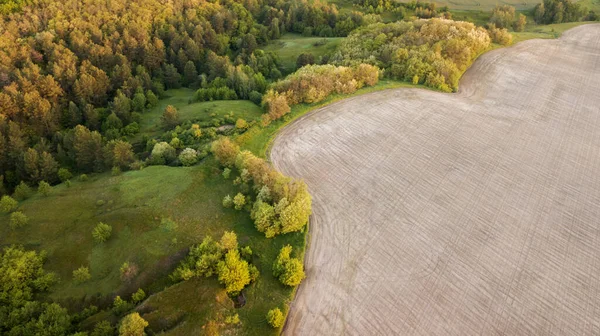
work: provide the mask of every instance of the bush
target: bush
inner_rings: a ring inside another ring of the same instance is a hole
[[[260,105],[262,100],[262,95],[260,92],[256,91],[251,91],[249,95],[249,100],[256,104],[256,105]]]
[[[195,164],[198,160],[197,154],[196,150],[195,150],[191,148],[186,148],[180,153],[179,157],[179,161],[185,166],[191,166]]]
[[[38,186],[38,192],[44,196],[48,196],[52,188],[51,187],[47,182],[43,181],[41,181]]]
[[[281,250],[276,260],[273,265],[273,275],[279,279],[284,285],[291,286],[298,286],[305,277],[305,275],[302,263],[298,258],[291,258],[292,247],[289,245],[285,245]]]
[[[84,182],[88,181],[89,179],[88,175],[86,174],[81,174],[79,177],[79,181]]]
[[[13,229],[19,228],[25,226],[28,222],[28,217],[23,213],[19,211],[15,212],[13,212],[10,216],[10,227]]]
[[[274,328],[278,328],[282,326],[284,322],[284,316],[280,309],[279,308],[276,308],[269,310],[266,317],[269,324],[270,325]]]
[[[496,28],[493,24],[489,26],[489,31],[492,41],[501,45],[508,45],[512,43],[512,36],[508,31],[507,29],[503,28],[502,29]]]
[[[151,155],[151,159],[153,164],[159,164],[157,165],[168,163],[175,159],[176,155],[176,150],[171,145],[166,142],[160,142],[155,144],[152,150]]]
[[[244,195],[240,193],[238,193],[233,199],[234,208],[237,210],[241,210],[246,203],[246,200]]]
[[[225,208],[231,208],[233,205],[233,200],[231,196],[230,195],[226,195],[223,200],[222,203]]]
[[[96,242],[101,243],[105,242],[110,238],[112,231],[112,227],[109,225],[101,222],[93,229],[92,234],[93,237]]]
[[[8,195],[4,195],[0,200],[0,212],[7,213],[9,213],[17,209],[18,203],[16,200],[9,196]]]
[[[58,176],[61,182],[64,182],[72,178],[72,174],[71,173],[68,169],[64,168],[60,168],[58,171]]]
[[[88,267],[85,267],[81,266],[81,267],[73,271],[73,278],[76,283],[80,284],[85,282],[91,279],[91,275],[90,275]]]
[[[112,167],[111,171],[111,175],[114,176],[119,176],[121,173],[121,171],[120,167],[116,166]]]
[[[107,321],[101,321],[95,325],[94,329],[91,334],[91,336],[113,336],[114,334],[114,327]]]
[[[30,197],[32,193],[31,189],[26,183],[22,181],[15,189],[13,196],[17,199],[20,200],[24,200]]]
[[[119,316],[125,313],[131,309],[132,305],[125,300],[123,300],[120,296],[116,296],[113,303],[113,307],[112,310],[115,315]]]
[[[236,129],[241,130],[243,130],[247,128],[248,127],[248,123],[243,119],[240,118],[239,120],[238,118],[235,124]]]
[[[146,296],[145,292],[140,288],[132,295],[132,300],[134,303],[138,303],[144,300]]]
[[[226,167],[223,171],[222,175],[224,179],[229,179],[231,173],[231,169],[227,168]]]
[[[141,336],[145,335],[144,329],[148,326],[148,322],[141,317],[139,313],[135,312],[128,315],[121,320],[119,327],[119,336]]]
[[[120,272],[121,280],[125,282],[128,282],[133,280],[137,274],[138,272],[138,268],[136,264],[127,262],[124,262],[120,268]]]

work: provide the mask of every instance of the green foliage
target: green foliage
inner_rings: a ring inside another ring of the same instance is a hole
[[[227,324],[231,324],[235,325],[240,323],[240,321],[239,314],[233,314],[235,315],[227,316],[225,319],[225,323]]]
[[[197,151],[191,148],[186,148],[180,153],[179,158],[180,162],[185,166],[191,166],[197,163],[198,160]]]
[[[123,315],[123,314],[132,309],[132,305],[128,302],[127,301],[122,299],[120,296],[116,296],[113,302],[112,312],[116,315],[119,316]]]
[[[231,173],[231,169],[230,169],[226,167],[227,168],[224,168],[222,175],[224,179],[229,179]]]
[[[51,191],[52,188],[51,187],[47,182],[43,181],[41,181],[38,186],[38,192],[44,196],[48,196]]]
[[[115,166],[111,169],[111,175],[113,176],[117,176],[121,175],[122,172],[120,168],[121,167]]]
[[[270,326],[274,328],[278,328],[282,326],[285,320],[283,314],[279,308],[275,308],[268,311],[266,318]]]
[[[176,108],[172,105],[168,105],[163,112],[162,121],[165,128],[169,129],[176,126],[179,122],[179,115]]]
[[[20,200],[24,200],[30,197],[32,193],[32,191],[30,187],[23,181],[15,188],[14,194],[13,195],[15,199]]]
[[[81,174],[79,177],[79,181],[84,182],[88,181],[89,179],[88,175],[86,174]]]
[[[152,150],[150,159],[152,164],[160,165],[163,164],[168,163],[175,159],[176,155],[176,150],[169,144],[165,142],[160,142],[156,144]]]
[[[246,199],[244,195],[240,193],[238,193],[233,199],[234,208],[237,210],[241,210],[244,206],[246,203]]]
[[[17,209],[18,203],[16,200],[9,196],[8,195],[4,195],[0,200],[0,212],[7,213],[9,213]]]
[[[505,5],[497,5],[492,12],[492,15],[489,22],[490,24],[494,24],[496,28],[508,28],[514,25],[515,19],[515,9],[513,6]]]
[[[225,255],[224,260],[220,261],[217,266],[218,272],[218,278],[221,283],[225,285],[226,291],[231,295],[235,295],[241,291],[245,286],[249,284],[251,280],[250,275],[248,262],[240,258],[239,252],[236,250],[229,250]]]
[[[238,249],[238,245],[237,236],[233,231],[225,231],[223,235],[220,240],[219,245],[220,248],[225,251],[236,250]]]
[[[91,336],[113,336],[114,334],[114,328],[109,321],[101,321],[101,322],[97,323],[94,328],[90,335]]]
[[[233,207],[233,200],[231,196],[230,195],[226,195],[223,199],[222,203],[224,208],[229,208]]]
[[[128,315],[123,318],[120,323],[119,328],[119,336],[141,336],[145,335],[144,329],[148,326],[148,322],[141,317],[139,313],[135,312]]]
[[[284,285],[291,286],[298,286],[305,277],[305,275],[302,262],[296,258],[291,258],[292,246],[286,244],[281,250],[276,260],[273,265],[273,275],[279,279]]]
[[[20,228],[24,226],[28,223],[29,220],[27,216],[23,213],[19,211],[18,211],[11,213],[9,222],[12,229],[15,229]]]
[[[457,89],[460,76],[478,55],[490,46],[490,38],[486,30],[471,23],[456,21],[435,19],[410,22],[398,22],[386,24],[380,23],[361,28],[351,33],[349,37],[342,42],[330,61],[335,64],[348,65],[367,63],[386,69],[385,74],[395,79],[410,81],[416,78],[419,84],[424,84],[443,91],[451,91]]]
[[[237,155],[239,151],[239,146],[234,143],[227,137],[222,137],[215,141],[211,145],[211,150],[217,159],[223,166],[228,167],[232,167],[235,162]]]
[[[68,169],[64,168],[60,168],[58,171],[58,175],[61,182],[64,182],[72,178],[72,174]]]
[[[536,23],[541,24],[547,24],[580,21],[586,12],[579,3],[576,3],[570,0],[544,0],[534,8],[534,18]]]
[[[100,223],[96,225],[92,232],[92,235],[94,239],[97,243],[103,243],[107,241],[110,237],[112,233],[112,226],[100,222]]]
[[[91,276],[89,272],[89,268],[87,267],[81,266],[81,267],[73,271],[73,278],[76,283],[80,284],[86,282],[91,279]]]
[[[137,304],[138,303],[144,300],[146,296],[146,294],[140,287],[132,296],[132,301]]]

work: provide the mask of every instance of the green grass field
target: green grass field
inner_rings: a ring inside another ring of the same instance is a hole
[[[140,133],[135,138],[141,138],[142,134],[151,137],[156,136],[163,132],[161,121],[162,115],[166,106],[171,105],[175,106],[178,110],[180,121],[183,122],[192,120],[206,123],[215,118],[222,118],[224,115],[232,113],[235,118],[241,118],[250,121],[260,117],[262,111],[260,107],[250,101],[244,100],[236,100],[204,102],[196,102],[190,103],[190,99],[193,99],[195,91],[187,88],[168,90],[167,97],[160,100],[158,105],[152,109],[143,113],[143,117],[140,125]]]
[[[280,58],[282,67],[285,73],[293,72],[296,68],[296,60],[299,55],[303,53],[311,53],[316,59],[334,51],[342,38],[305,37],[299,34],[288,33],[288,34],[283,35],[281,39],[271,41],[263,50],[274,52]],[[316,45],[314,44],[324,43],[320,45]]]

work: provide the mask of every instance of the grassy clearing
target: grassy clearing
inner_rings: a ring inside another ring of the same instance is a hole
[[[272,41],[263,49],[266,51],[271,51],[278,55],[281,61],[282,67],[285,73],[293,72],[296,68],[296,60],[299,55],[303,53],[311,53],[316,59],[334,51],[342,38],[336,37],[329,38],[317,37],[305,37],[299,34],[288,33],[288,34],[283,35],[281,39]]]
[[[532,25],[527,27],[525,32],[512,32],[513,36],[513,42],[515,43],[526,40],[531,39],[539,38],[544,39],[550,39],[559,37],[567,30],[581,25],[593,23],[598,23],[596,22],[571,22],[567,23],[544,25]]]
[[[160,100],[157,106],[143,114],[143,118],[140,124],[140,132],[136,138],[140,138],[144,135],[151,137],[159,135],[163,130],[161,124],[161,118],[166,106],[171,105],[175,106],[178,110],[181,122],[192,121],[207,122],[214,118],[221,118],[225,115],[231,113],[237,118],[241,118],[250,121],[260,117],[262,111],[260,107],[250,101],[244,100],[236,100],[189,103],[193,98],[195,91],[187,88],[168,90],[166,99]]]

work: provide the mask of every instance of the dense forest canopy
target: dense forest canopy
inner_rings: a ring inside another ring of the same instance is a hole
[[[51,182],[58,182],[57,172],[59,167],[86,172],[106,170],[112,158],[89,151],[100,151],[107,141],[120,139],[138,132],[141,114],[169,89],[184,86],[204,88],[198,95],[199,100],[250,98],[258,102],[269,81],[281,77],[276,57],[257,48],[271,39],[278,39],[286,30],[323,36],[344,36],[364,22],[361,12],[340,14],[335,6],[317,1],[269,1],[259,0],[206,2],[197,0],[169,2],[150,0],[118,1],[66,1],[32,0],[25,6],[5,4],[0,33],[0,173],[4,186],[11,191],[21,180],[33,185],[41,179]],[[88,148],[76,149],[77,133],[90,140]],[[29,148],[36,152],[25,156]]]
[[[488,33],[484,28],[478,27],[471,23],[440,19],[430,19],[411,22],[379,23],[357,29],[345,39],[331,59],[334,64],[345,65],[353,65],[361,63],[369,63],[386,70],[386,75],[394,78],[423,84],[446,91],[456,90],[458,86],[458,81],[461,74],[477,55],[489,47],[491,41]]]

